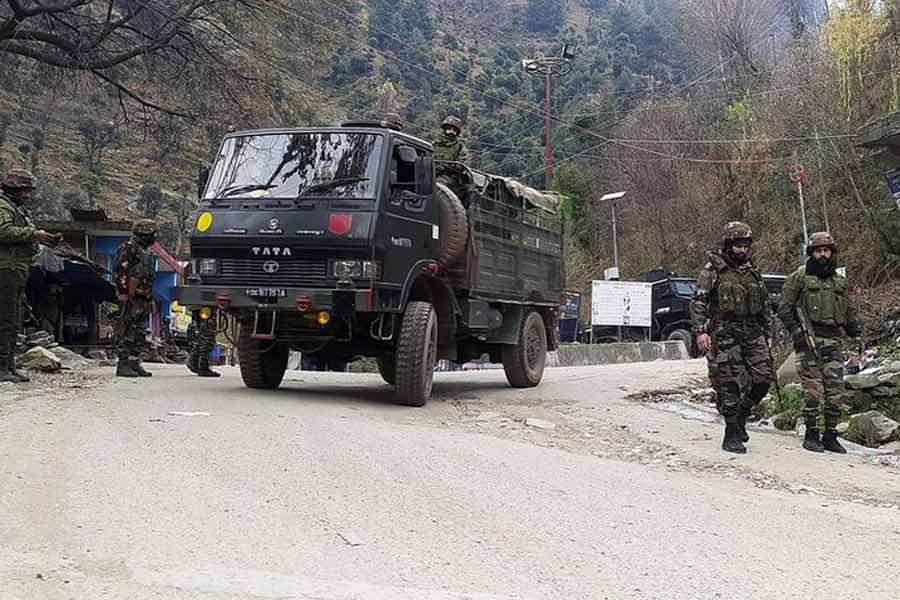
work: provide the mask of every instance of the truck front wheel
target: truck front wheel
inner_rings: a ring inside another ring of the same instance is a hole
[[[403,319],[394,360],[396,381],[396,403],[409,406],[424,406],[431,394],[438,341],[438,324],[437,315],[431,303],[416,301],[408,304]]]
[[[238,341],[239,363],[242,378],[245,385],[250,388],[257,389],[277,389],[280,385],[287,367],[289,352],[289,347],[266,340],[253,340],[249,328],[242,327]]]
[[[376,358],[378,370],[381,376],[385,382],[391,385],[396,385],[396,373],[395,360],[393,355],[387,356],[382,355]]]
[[[528,313],[520,328],[518,339],[516,345],[503,347],[502,360],[506,376],[510,385],[518,388],[535,387],[540,383],[546,363],[547,341],[546,330],[543,319],[539,313],[533,311]]]

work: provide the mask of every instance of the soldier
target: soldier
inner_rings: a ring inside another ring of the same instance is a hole
[[[717,408],[724,418],[726,425],[722,448],[727,452],[746,453],[744,443],[750,439],[746,431],[746,419],[752,410],[765,396],[774,380],[774,368],[770,353],[772,316],[767,292],[762,279],[751,258],[752,231],[749,226],[740,222],[730,222],[723,229],[721,251],[709,254],[709,261],[698,277],[696,295],[691,305],[693,327],[700,350],[708,355],[710,380],[717,394]],[[742,395],[742,383],[745,379],[750,384],[747,393]]]
[[[843,377],[843,359],[840,340],[842,330],[852,339],[862,335],[856,316],[856,308],[851,300],[846,278],[836,273],[837,244],[828,232],[816,232],[809,237],[806,252],[808,257],[805,263],[788,277],[783,288],[778,314],[785,326],[792,334],[805,399],[804,418],[807,425],[803,448],[815,452],[847,453],[845,448],[838,442],[836,428],[841,412],[841,399],[845,392]],[[797,313],[797,307],[802,309],[810,326],[815,348],[810,348]],[[824,414],[825,433],[820,437],[817,423],[820,405]]]
[[[217,319],[215,313],[207,319],[202,319],[198,311],[194,311],[188,333],[190,345],[190,352],[186,364],[190,371],[201,377],[219,377],[221,373],[211,370],[209,356],[215,344],[216,326]]]
[[[466,162],[468,159],[468,151],[460,138],[462,131],[462,123],[460,119],[454,116],[449,116],[442,122],[442,137],[438,140],[434,142],[435,152],[435,160],[442,161],[457,161]]]
[[[23,207],[32,197],[35,186],[35,177],[28,171],[21,169],[11,169],[5,177],[0,194],[0,382],[24,383],[30,380],[15,369],[15,349],[17,332],[22,320],[22,303],[28,271],[40,244],[51,246],[61,241],[61,236],[36,229]]]
[[[132,231],[132,238],[119,247],[114,261],[113,270],[119,305],[119,318],[115,330],[118,359],[116,375],[123,377],[148,377],[153,375],[145,370],[140,362],[141,352],[147,348],[146,331],[151,306],[154,275],[154,259],[150,249],[159,230],[157,224],[153,220],[143,219],[133,224]]]

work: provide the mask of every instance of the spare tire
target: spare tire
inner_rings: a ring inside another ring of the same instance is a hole
[[[458,260],[465,250],[468,234],[468,223],[466,211],[456,194],[446,186],[440,183],[436,183],[435,194],[439,207],[439,249],[437,259],[441,266],[446,267],[450,266]]]

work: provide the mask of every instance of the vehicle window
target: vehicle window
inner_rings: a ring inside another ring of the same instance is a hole
[[[207,200],[219,197],[243,197],[294,198],[301,194],[356,199],[375,199],[383,136],[375,134],[343,133],[297,133],[293,134],[266,134],[228,138],[223,145],[212,171],[205,196]]]
[[[674,282],[674,290],[678,295],[685,296],[694,296],[696,288],[694,282],[680,281],[678,282]]]

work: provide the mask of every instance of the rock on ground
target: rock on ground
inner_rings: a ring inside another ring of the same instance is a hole
[[[853,415],[843,436],[850,441],[870,447],[876,447],[897,439],[900,428],[900,424],[877,411],[869,411],[865,413]]]

